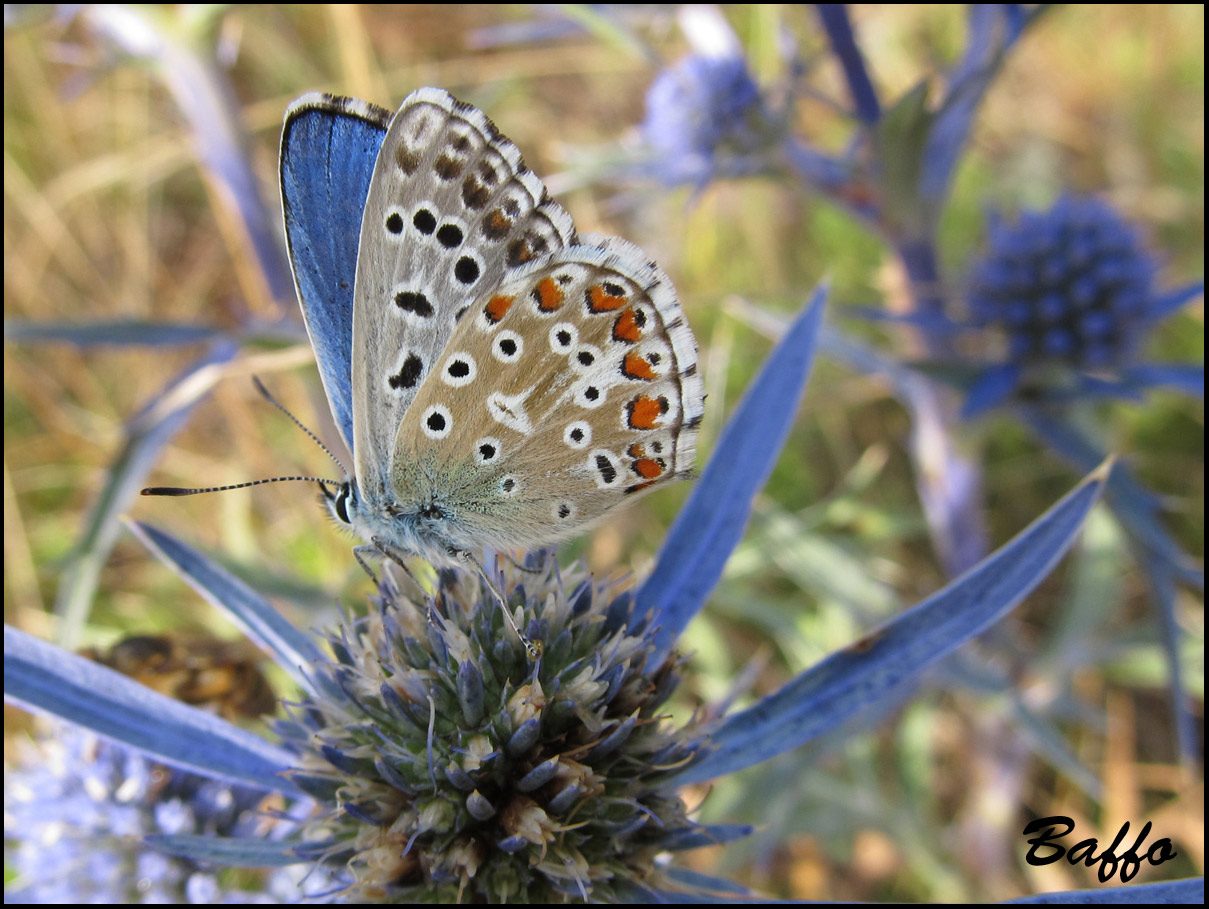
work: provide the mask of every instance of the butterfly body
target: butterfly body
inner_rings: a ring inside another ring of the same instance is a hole
[[[286,114],[281,164],[286,227],[299,297],[336,422],[353,453],[355,470],[337,492],[325,494],[332,514],[373,547],[421,555],[436,564],[452,564],[481,549],[524,550],[572,537],[636,494],[688,472],[704,403],[694,341],[667,276],[636,247],[621,239],[577,234],[571,219],[483,113],[429,87],[412,93],[393,116],[365,102],[315,94],[297,99]]]

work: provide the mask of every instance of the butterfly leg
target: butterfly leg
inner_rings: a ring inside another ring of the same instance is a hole
[[[508,608],[506,600],[502,593],[479,560],[470,551],[450,549],[450,554],[476,569],[499,606],[506,620],[528,653],[531,659],[535,660],[539,658],[542,652],[542,641],[531,639],[521,631]]]
[[[537,564],[533,567],[518,561],[511,553],[503,553],[503,556],[517,569],[522,572],[529,574],[540,574],[544,569],[545,561],[553,553],[548,550],[540,550],[525,554],[524,559],[526,563],[530,562],[532,556],[536,556]]]
[[[378,586],[378,578],[376,574],[365,560],[364,556],[372,554],[378,554],[382,552],[381,547],[374,545],[363,544],[353,547],[353,553],[358,563],[369,576],[375,585]]]
[[[379,553],[401,568],[408,578],[419,588],[419,583],[403,559],[405,552],[387,541],[379,537],[373,537],[371,546],[365,548]]]

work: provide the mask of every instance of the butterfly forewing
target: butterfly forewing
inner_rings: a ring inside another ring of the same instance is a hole
[[[498,286],[508,273],[575,240],[574,227],[568,213],[548,198],[541,181],[524,167],[519,152],[481,112],[436,88],[413,91],[392,119],[376,161],[365,204],[357,258],[352,337],[352,372],[354,439],[357,482],[368,505],[388,501],[388,469],[397,432],[415,396],[463,314],[488,289]]]
[[[286,237],[298,296],[331,409],[346,445],[353,447],[354,406],[351,376],[353,321],[353,288],[364,203],[391,112],[357,99],[312,92],[295,100],[286,113],[280,152],[280,176]]]
[[[454,544],[522,548],[551,543],[578,532],[633,495],[685,473],[691,464],[703,400],[694,342],[667,276],[635,246],[618,238],[583,237],[583,244],[570,246],[510,275],[498,287],[480,295],[459,323],[416,396],[399,430],[392,467],[393,496],[407,508],[439,502]]]

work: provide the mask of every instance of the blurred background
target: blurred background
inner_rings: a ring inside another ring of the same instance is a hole
[[[902,308],[905,278],[882,242],[844,212],[789,180],[761,177],[666,189],[644,166],[638,129],[652,80],[689,50],[673,7],[631,7],[618,19],[575,6],[259,6],[149,7],[130,19],[122,8],[6,7],[4,71],[5,613],[7,622],[70,647],[105,646],[130,633],[238,636],[129,535],[98,520],[109,508],[168,529],[233,568],[307,628],[366,602],[371,586],[308,484],[283,484],[186,499],[137,498],[138,485],[215,485],[289,474],[335,475],[325,455],[254,392],[252,374],[329,443],[337,440],[283,263],[276,161],[281,122],[289,101],[312,89],[354,96],[392,108],[413,88],[434,84],[485,110],[584,230],[619,234],[641,245],[670,273],[699,342],[708,398],[699,465],[771,344],[755,314],[792,315],[820,279],[832,281],[828,320],[893,354],[896,335],[845,310],[856,305]],[[1177,759],[1156,622],[1119,526],[1105,509],[1094,513],[1078,549],[1011,618],[1003,634],[966,650],[1011,680],[1012,692],[942,671],[906,694],[900,708],[686,797],[706,820],[760,824],[752,839],[689,860],[779,897],[855,900],[995,900],[1043,890],[1095,886],[1094,870],[1024,864],[1023,824],[1060,813],[1106,844],[1125,820],[1171,838],[1180,857],[1137,883],[1204,873],[1203,775]],[[987,209],[1044,208],[1065,191],[1104,197],[1140,229],[1168,287],[1204,274],[1204,8],[1154,5],[1055,8],[1024,36],[990,89],[957,173],[941,231],[941,268],[958,277],[983,244]],[[911,420],[886,383],[819,357],[795,428],[719,589],[683,640],[693,657],[678,716],[729,695],[765,693],[948,581],[928,537],[905,444]],[[781,98],[792,127],[826,150],[842,150],[852,124],[830,99],[844,98],[840,75],[811,7],[723,6],[756,81]],[[1156,393],[1143,402],[1100,407],[1107,436],[1164,504],[1166,529],[1199,561],[1204,553],[1203,401]],[[1011,420],[991,415],[961,426],[956,446],[984,467],[984,509],[995,547],[1025,527],[1078,479]],[[966,41],[961,7],[868,6],[851,9],[860,46],[884,96],[894,98],[951,66]],[[645,573],[688,490],[684,484],[651,495],[563,551],[604,574]],[[136,416],[222,339],[233,342],[198,387],[174,390],[194,405],[175,436],[143,464]],[[1204,363],[1203,300],[1156,330],[1150,359]],[[1184,588],[1176,593],[1188,682],[1198,720],[1203,719],[1203,596]],[[28,716],[7,712],[6,744],[27,733]],[[19,322],[48,327],[53,342],[6,331]],[[1082,648],[1076,676],[1060,672],[1073,645]]]

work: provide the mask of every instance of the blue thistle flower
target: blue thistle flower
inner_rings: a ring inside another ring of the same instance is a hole
[[[744,59],[734,55],[712,56],[694,54],[660,72],[648,90],[646,101],[647,112],[641,128],[643,138],[651,150],[656,171],[667,184],[688,183],[703,184],[720,172],[748,173],[753,165],[742,160],[760,147],[766,121],[759,88],[751,76]]]
[[[1006,335],[1006,361],[986,370],[971,389],[965,410],[968,415],[984,410],[1024,387],[1041,396],[1133,395],[1150,384],[1176,384],[1190,391],[1203,387],[1203,370],[1140,364],[1141,345],[1153,325],[1202,291],[1199,284],[1164,294],[1156,289],[1157,263],[1144,247],[1136,231],[1110,206],[1098,200],[1063,196],[1046,212],[1025,212],[1013,223],[992,220],[988,251],[971,269],[966,296],[971,323],[979,328],[997,330]]]
[[[224,869],[148,848],[142,837],[155,834],[188,834],[225,837],[265,835],[275,821],[259,809],[266,793],[166,766],[71,725],[57,723],[51,733],[30,744],[24,755],[6,770],[5,803],[6,865],[16,876],[6,888],[6,899],[42,903],[134,903],[260,901],[271,886],[279,898],[298,900],[302,894],[296,885],[279,880],[271,885],[260,875],[262,887],[247,889],[257,879],[246,877],[236,885],[219,874]]]
[[[542,654],[535,662],[502,616],[494,593],[473,576],[442,571],[434,593],[404,593],[384,578],[374,613],[347,623],[327,641],[335,657],[312,668],[317,694],[304,697],[277,731],[299,757],[289,777],[323,807],[302,832],[309,849],[348,868],[356,880],[343,896],[352,900],[553,902],[568,897],[612,901],[634,880],[659,880],[655,856],[694,836],[709,836],[662,779],[692,758],[692,741],[669,729],[659,711],[678,682],[679,656],[651,660],[650,627],[636,612],[634,593],[592,580],[577,565],[561,571],[555,559],[533,555],[524,569],[508,566],[497,582],[529,637],[545,642]]]
[[[1157,265],[1144,249],[1135,231],[1109,206],[1098,200],[1065,196],[1046,212],[1024,212],[1014,224],[992,223],[989,250],[974,267],[967,298],[973,319],[981,327],[996,326],[1007,332],[1010,358],[1024,361],[1060,360],[1078,368],[1100,369],[1125,364],[1135,357],[1140,339],[1148,325]]]

